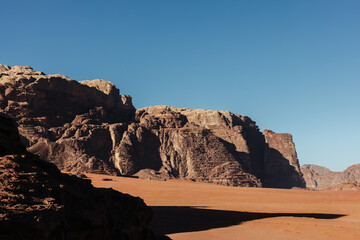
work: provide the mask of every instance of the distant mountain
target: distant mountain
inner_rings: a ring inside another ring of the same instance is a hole
[[[324,167],[310,164],[305,164],[307,165],[302,165],[301,170],[306,183],[306,187],[310,189],[318,190],[331,188],[336,186],[350,181],[360,182],[360,164],[356,164],[351,166],[342,172],[334,172]]]
[[[280,134],[267,130],[262,133],[254,122],[249,117],[225,111],[180,108],[165,106],[150,107],[136,110],[132,104],[130,96],[120,95],[118,89],[110,82],[99,79],[79,82],[59,74],[49,75],[34,70],[30,67],[0,65],[0,111],[14,119],[18,126],[22,139],[28,150],[43,159],[55,163],[61,170],[77,172],[86,172],[134,176],[151,179],[165,180],[171,178],[176,178],[234,186],[270,187],[281,188],[306,187],[301,174],[294,143],[290,134]]]

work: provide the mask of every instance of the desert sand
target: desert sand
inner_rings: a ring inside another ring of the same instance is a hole
[[[86,174],[92,181],[94,186],[110,188],[142,198],[154,210],[153,227],[156,232],[165,234],[175,240],[208,240],[215,239],[219,240],[246,239],[307,240],[305,239],[328,240],[332,239],[337,240],[360,240],[360,191],[312,191],[297,189],[286,190],[280,189],[248,188],[229,187],[203,183],[198,183],[180,180],[160,181],[154,181],[120,177],[111,177],[103,175]]]

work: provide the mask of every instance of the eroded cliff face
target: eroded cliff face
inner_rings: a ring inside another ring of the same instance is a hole
[[[220,111],[157,106],[135,110],[131,103],[131,97],[119,94],[119,90],[111,83],[104,80],[97,80],[77,82],[61,75],[47,75],[27,67],[18,66],[12,67],[0,65],[0,111],[14,118],[17,122],[22,139],[29,151],[55,164],[62,170],[68,171],[112,174],[135,175],[142,178],[157,179],[179,178],[233,186],[302,187],[301,177],[293,141],[284,134],[274,138],[261,133],[255,123],[248,117],[225,111]]]
[[[155,236],[149,227],[152,214],[151,209],[145,205],[142,199],[138,198],[109,189],[94,188],[89,181],[61,173],[55,165],[41,160],[36,156],[27,152],[25,148],[20,142],[17,131],[10,119],[0,116],[0,201],[0,238],[4,240],[15,239],[114,239],[152,240],[169,238]]]

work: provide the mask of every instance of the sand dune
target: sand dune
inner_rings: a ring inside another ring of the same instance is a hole
[[[119,191],[143,198],[147,204],[153,207],[154,212],[153,227],[156,232],[165,234],[176,240],[182,239],[186,240],[237,239],[255,239],[298,240],[313,239],[320,240],[339,239],[344,240],[351,239],[356,240],[360,239],[360,191],[323,191],[319,192],[303,190],[292,190],[226,187],[217,185],[176,180],[166,181],[154,181],[120,177],[114,177],[92,174],[87,174],[92,180],[95,187],[110,187]]]

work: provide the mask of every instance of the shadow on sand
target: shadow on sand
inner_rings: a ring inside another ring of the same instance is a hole
[[[154,212],[152,223],[152,227],[155,232],[161,234],[168,234],[188,232],[201,231],[210,229],[226,227],[240,224],[243,222],[266,218],[279,217],[303,217],[321,219],[335,219],[346,215],[334,214],[308,213],[266,213],[244,212],[217,210],[206,209],[184,206],[185,207],[171,206],[157,206],[152,208]]]

